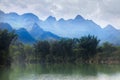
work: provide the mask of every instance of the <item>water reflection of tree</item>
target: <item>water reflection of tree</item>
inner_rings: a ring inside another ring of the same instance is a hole
[[[82,64],[84,65],[79,65],[79,68],[77,70],[81,75],[86,76],[96,76],[98,72],[97,73],[97,69],[94,65],[86,64]]]
[[[79,74],[77,75],[90,76],[88,75],[92,76],[96,76],[97,74],[97,70],[95,66],[94,65],[84,64],[79,65],[73,64],[50,64],[52,65],[48,64],[50,65],[41,65],[39,66],[39,70],[41,74],[59,74],[70,75]],[[38,70],[37,71],[38,73]]]
[[[0,80],[11,80],[9,78],[10,70],[6,68],[0,68]]]

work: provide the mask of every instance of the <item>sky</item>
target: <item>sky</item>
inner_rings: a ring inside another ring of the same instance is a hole
[[[102,27],[104,27],[109,24],[113,25],[115,28],[120,29],[120,0],[0,0],[0,10],[1,10],[7,13],[12,12],[17,12],[19,14],[29,13],[33,13],[39,17],[39,18],[43,20],[47,18],[49,15],[54,16],[58,19],[62,18],[67,19],[73,19],[76,15],[80,15],[84,17],[86,19],[92,20]]]

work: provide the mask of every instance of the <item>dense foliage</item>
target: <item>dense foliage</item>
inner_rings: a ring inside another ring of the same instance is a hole
[[[10,60],[9,51],[9,46],[11,42],[16,36],[14,33],[15,32],[9,32],[6,30],[0,30],[0,65],[6,65],[10,64]]]
[[[39,41],[37,42],[33,45],[25,45],[18,41],[14,42],[15,43],[10,46],[10,50],[11,56],[13,61],[19,63],[25,62],[30,63],[118,63],[120,60],[120,47],[118,46],[116,46],[107,42],[103,43],[104,44],[99,44],[99,41],[101,41],[96,38],[98,37],[87,35],[89,36],[84,36],[79,39],[63,39],[56,41]]]
[[[84,62],[88,61],[96,55],[97,51],[97,46],[98,48],[99,41],[96,37],[88,35],[88,36],[81,37],[80,39],[62,39],[58,41],[38,41],[38,42],[34,44],[33,49],[34,53],[33,51],[32,56],[33,58],[30,59],[30,62],[48,63],[61,63],[76,62]],[[27,50],[23,50],[21,51],[25,51]],[[27,55],[26,52],[25,55]],[[29,62],[28,59],[27,62]],[[24,60],[23,58],[22,60]]]
[[[119,63],[120,59],[120,47],[118,46],[116,46],[107,42],[103,43],[104,44],[99,44],[100,40],[97,39],[97,37],[89,35],[88,36],[84,36],[79,39],[75,38],[76,39],[63,39],[55,41],[39,41],[32,45],[24,44],[18,41],[19,40],[14,40],[16,36],[13,32],[9,32],[6,30],[1,31],[0,29],[0,65],[7,65],[11,63],[11,61],[17,63]]]

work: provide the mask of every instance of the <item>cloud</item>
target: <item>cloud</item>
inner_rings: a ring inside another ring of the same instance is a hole
[[[70,19],[68,18],[73,18],[77,15],[79,14],[86,18],[87,19],[91,19],[97,23],[103,26],[103,27],[108,24],[112,24],[113,25],[117,27],[115,28],[120,28],[120,23],[119,25],[120,19],[120,4],[119,6],[120,0],[0,0],[0,9],[5,12],[16,12],[20,14],[31,12],[39,16],[40,19],[44,19],[50,15],[57,17],[58,19],[61,18]]]
[[[117,27],[115,28],[120,28],[119,22],[120,20],[120,14],[119,16],[120,12],[120,8],[118,7],[120,7],[119,2],[120,4],[120,0],[101,0],[101,2],[99,2],[99,14],[98,12],[97,16],[101,15],[100,16],[98,19],[103,21],[107,23],[107,24],[111,24],[115,26]]]

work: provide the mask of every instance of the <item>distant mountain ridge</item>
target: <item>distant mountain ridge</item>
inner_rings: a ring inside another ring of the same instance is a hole
[[[24,43],[30,43],[31,44],[35,42],[35,40],[29,33],[26,29],[22,28],[21,28],[17,30],[16,30],[11,27],[12,26],[7,23],[0,23],[0,29],[3,30],[8,30],[10,32],[14,31],[18,36],[17,36],[19,41],[23,42]]]
[[[26,43],[31,43],[31,44],[35,42],[36,41],[29,33],[25,28],[21,28],[15,31],[15,32],[18,36],[18,38],[21,42]]]
[[[109,42],[116,44],[120,44],[120,39],[119,34],[120,36],[120,30],[115,29],[112,25],[109,25],[104,28],[100,28],[102,27],[100,26],[93,21],[91,20],[83,19],[85,18],[80,15],[78,15],[73,19],[64,20],[63,18],[62,18],[58,20],[54,17],[53,16],[49,16],[46,20],[43,21],[41,20],[35,15],[31,13],[26,13],[22,15],[18,15],[17,13],[7,13],[7,14],[1,11],[0,12],[0,22],[4,22],[10,24],[13,28],[18,29],[23,27],[24,28],[29,32],[32,37],[37,40],[37,39],[39,40],[40,39],[44,40],[51,39],[60,39],[59,35],[60,36],[63,37],[74,38],[78,38],[85,35],[89,35],[88,34],[97,36],[101,41],[102,42],[108,41]],[[3,19],[4,17],[4,21]]]
[[[30,32],[31,35],[37,40],[56,40],[60,39],[60,37],[48,31],[44,31],[40,26],[39,28],[39,25],[35,23],[32,28]]]
[[[0,23],[0,28],[1,30],[5,30],[5,29],[11,32],[13,30],[11,26],[7,23]]]
[[[9,32],[14,31],[18,36],[18,40],[24,43],[26,43],[30,44],[34,43],[38,40],[56,40],[60,39],[60,37],[50,32],[46,31],[45,31],[39,27],[36,23],[34,24],[32,29],[29,33],[25,28],[21,28],[17,30],[16,30],[11,27],[12,26],[7,23],[0,23],[0,28],[1,30],[5,30],[5,29],[9,31]]]

